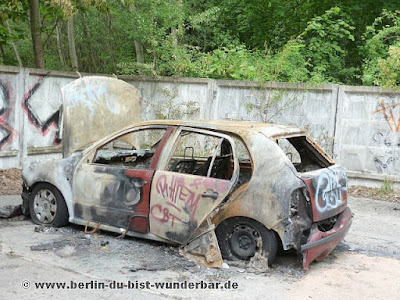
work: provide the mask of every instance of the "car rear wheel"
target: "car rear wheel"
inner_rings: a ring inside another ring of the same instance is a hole
[[[249,218],[235,217],[226,220],[217,227],[216,233],[223,258],[230,260],[248,260],[258,252],[267,258],[269,263],[272,263],[275,259],[278,247],[278,244],[276,236],[274,232],[265,228],[265,226],[258,222]]]
[[[64,198],[59,190],[52,185],[47,183],[40,183],[35,186],[32,192],[30,200],[30,214],[33,222],[40,225],[60,227],[65,226],[68,222],[68,218],[69,216],[67,207]]]

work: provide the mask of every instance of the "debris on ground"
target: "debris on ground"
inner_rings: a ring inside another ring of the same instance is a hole
[[[7,206],[0,207],[0,218],[11,218],[17,216],[22,215],[22,209],[21,205],[5,205]]]
[[[257,251],[254,256],[250,259],[247,265],[247,271],[256,273],[261,273],[268,272],[269,270],[267,255],[264,252],[266,251]]]
[[[30,247],[31,251],[41,251],[58,250],[67,246],[74,247],[74,248],[79,247],[83,247],[91,244],[91,241],[87,239],[83,238],[78,238],[76,239],[65,239],[58,241],[36,245]]]
[[[109,244],[109,241],[103,241],[105,240],[101,241],[100,245],[103,247]]]
[[[37,233],[41,232],[50,233],[58,231],[58,228],[54,227],[41,226],[37,226],[34,228],[34,232],[38,232]]]

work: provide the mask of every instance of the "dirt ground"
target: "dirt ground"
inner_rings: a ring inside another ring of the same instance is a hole
[[[22,192],[22,188],[21,169],[13,168],[9,169],[0,169],[0,195],[10,195],[19,194]],[[349,189],[349,195],[355,197],[362,198],[366,198],[387,201],[396,202],[400,202],[400,192],[382,193],[379,189],[375,188],[370,188],[362,186],[350,186]]]
[[[9,169],[0,169],[0,195],[11,195],[20,194],[22,191],[22,186],[21,169],[13,168]]]
[[[311,264],[309,272],[304,272],[301,267],[301,259],[293,253],[282,253],[270,269],[263,265],[248,266],[227,261],[225,268],[215,269],[201,267],[179,255],[178,249],[159,243],[134,238],[116,239],[116,235],[102,231],[91,235],[83,233],[83,226],[70,225],[59,229],[41,227],[33,224],[29,218],[17,217],[10,219],[0,219],[0,293],[4,298],[17,297],[64,299],[70,297],[93,299],[123,299],[127,298],[150,299],[201,299],[214,297],[220,299],[400,299],[400,236],[396,229],[400,224],[400,203],[349,197],[349,206],[355,215],[351,229],[345,239],[333,253],[322,262]],[[33,284],[40,282],[80,282],[87,283],[93,281],[109,283],[115,281],[122,282],[133,281],[166,282],[200,282],[217,283],[236,282],[238,289],[200,289],[196,290],[182,289],[106,289],[102,290],[90,289],[36,289]],[[19,196],[0,196],[0,206],[19,203],[21,200]],[[22,283],[30,282],[30,288],[22,288]]]
[[[396,191],[388,192],[384,192],[377,188],[373,188],[362,186],[350,186],[348,191],[349,191],[350,196],[362,198],[366,198],[385,201],[396,202],[400,203],[400,192],[394,192]]]

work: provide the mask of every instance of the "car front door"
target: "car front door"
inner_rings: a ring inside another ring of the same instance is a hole
[[[126,229],[142,233],[147,233],[149,229],[149,204],[150,186],[161,151],[173,128],[168,128],[164,126],[152,126],[148,127],[141,127],[121,134],[109,140],[87,154],[78,166],[73,178],[74,208],[75,217],[84,220]]]
[[[227,135],[205,130],[182,127],[177,130],[166,149],[171,148],[171,151],[164,151],[162,161],[160,161],[160,169],[156,171],[151,188],[150,205],[150,232],[160,237],[182,244],[187,243],[195,232],[208,216],[228,195],[236,183],[239,171],[239,166],[233,139]]]

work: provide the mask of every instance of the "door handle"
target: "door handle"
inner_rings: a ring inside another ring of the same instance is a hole
[[[209,198],[214,199],[214,200],[218,198],[218,193],[214,191],[210,193],[204,192],[202,195],[203,198]]]

